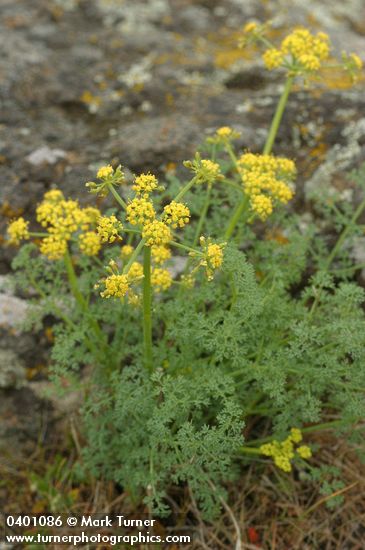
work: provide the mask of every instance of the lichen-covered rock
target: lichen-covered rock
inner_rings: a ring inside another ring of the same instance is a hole
[[[4,389],[19,388],[24,384],[25,380],[25,370],[23,362],[20,359],[15,352],[9,349],[4,349],[0,348],[0,389]]]

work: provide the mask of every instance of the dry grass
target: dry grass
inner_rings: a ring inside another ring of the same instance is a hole
[[[361,464],[354,451],[346,442],[326,433],[313,435],[310,443],[317,443],[321,448],[310,461],[312,465],[326,464],[337,467],[341,472],[341,479],[346,485],[336,493],[343,497],[343,503],[331,510],[326,505],[336,494],[324,497],[320,492],[320,484],[303,479],[303,473],[296,470],[289,475],[279,471],[267,461],[260,460],[260,464],[252,463],[243,467],[241,478],[229,487],[227,501],[222,502],[222,514],[214,524],[207,523],[202,519],[192,493],[186,487],[173,491],[168,499],[179,523],[194,533],[195,541],[190,549],[229,550],[261,549],[266,550],[363,550],[365,537],[365,466]],[[32,489],[29,472],[45,473],[56,456],[64,455],[65,459],[65,470],[70,469],[78,453],[77,448],[80,444],[73,425],[73,440],[60,448],[60,440],[56,441],[57,447],[38,448],[30,460],[15,462],[0,459],[0,498],[3,512],[27,513],[48,511],[47,498]],[[61,500],[62,512],[70,512],[74,514],[109,513],[137,515],[147,510],[133,508],[127,495],[112,484],[90,479],[77,486],[67,477],[62,481],[54,479],[54,484],[63,497],[72,494],[73,500],[71,507]],[[162,523],[157,527],[162,535],[171,530]]]

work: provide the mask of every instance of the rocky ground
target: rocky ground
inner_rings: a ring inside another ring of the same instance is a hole
[[[264,71],[257,52],[238,50],[237,44],[240,28],[249,19],[273,19],[275,34],[293,24],[302,24],[331,33],[336,51],[344,49],[363,55],[365,48],[365,15],[363,0],[275,0],[271,1],[243,0],[2,0],[0,30],[1,57],[0,124],[0,235],[9,219],[21,213],[31,215],[45,190],[56,184],[71,196],[86,200],[84,182],[92,178],[99,163],[119,162],[132,172],[144,169],[159,172],[190,157],[205,135],[220,125],[232,125],[242,132],[241,145],[258,151],[263,144],[268,122],[281,86],[280,78]],[[323,184],[341,186],[345,172],[365,161],[365,99],[362,85],[352,89],[340,73],[315,86],[315,91],[300,90],[293,96],[279,138],[277,151],[296,156],[302,172],[297,194],[297,207],[303,209],[306,191]],[[24,315],[27,304],[6,288],[13,249],[2,245],[0,255],[1,286],[0,291],[0,449],[6,450],[5,464],[10,467],[9,456],[29,453],[31,443],[47,437],[54,416],[49,402],[39,397],[38,374],[46,360],[47,334],[33,336],[17,332],[17,323]]]

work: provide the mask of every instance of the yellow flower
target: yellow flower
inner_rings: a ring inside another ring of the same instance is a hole
[[[164,219],[168,225],[172,225],[173,228],[181,228],[185,226],[185,225],[189,223],[190,216],[190,212],[188,207],[184,204],[173,201],[164,207],[164,214],[165,212]]]
[[[273,211],[273,206],[271,198],[266,196],[262,194],[258,194],[251,197],[251,208],[262,220],[266,220],[266,219]]]
[[[281,442],[274,440],[272,442],[265,444],[260,447],[260,452],[266,456],[271,456],[273,459],[276,466],[289,473],[292,470],[291,461],[295,456],[295,452],[302,458],[306,459],[311,457],[311,451],[310,447],[303,445],[299,447],[294,451],[294,443],[299,443],[302,439],[302,434],[300,429],[296,428],[292,428],[289,435],[285,440]]]
[[[152,246],[151,249],[152,258],[156,264],[162,264],[166,261],[171,258],[171,252],[169,248],[165,246]]]
[[[133,225],[137,225],[144,224],[152,220],[155,216],[155,211],[153,205],[151,201],[144,197],[137,197],[130,201],[127,206],[126,213],[127,221]]]
[[[143,267],[141,263],[137,262],[133,262],[127,274],[129,283],[140,279],[143,278]]]
[[[146,246],[159,245],[166,245],[171,241],[172,237],[170,229],[166,224],[161,221],[157,220],[153,220],[152,222],[149,222],[144,225],[142,233],[142,237],[146,239]]]
[[[361,70],[363,66],[363,63],[361,59],[358,55],[354,53],[350,53],[349,55],[349,59],[353,62],[354,66],[357,70]]]
[[[322,62],[328,59],[330,51],[330,44],[328,35],[324,33],[312,34],[308,29],[302,28],[296,28],[288,35],[283,39],[279,48],[268,48],[263,55],[263,60],[266,66],[270,71],[281,66],[286,66],[290,74],[297,74],[317,71],[321,68]]]
[[[10,242],[17,245],[21,242],[19,241],[29,239],[30,235],[28,230],[29,222],[22,217],[21,217],[16,220],[12,222],[8,225],[7,232],[8,233]]]
[[[117,219],[115,215],[108,216],[110,217],[105,216],[99,217],[98,222],[97,228],[97,232],[100,238],[101,242],[106,243],[106,242],[113,243],[117,238],[121,238],[118,233],[123,229],[122,223]]]
[[[100,181],[97,183],[93,181],[89,181],[84,186],[88,187],[91,193],[98,194],[103,197],[107,195],[111,187],[116,186],[122,185],[125,181],[125,176],[120,165],[114,170],[111,165],[107,165],[100,168],[97,173],[97,177]]]
[[[97,178],[100,179],[105,179],[112,175],[114,172],[114,171],[111,165],[106,165],[108,166],[103,166],[100,168],[99,169],[97,173]]]
[[[57,199],[57,201],[53,202],[45,200],[37,207],[36,211],[37,221],[44,227],[48,228],[49,233],[57,235],[60,238],[68,240],[71,238],[72,234],[80,229],[86,229],[90,222],[90,214],[87,209],[84,210],[80,208],[78,202],[74,200]]]
[[[51,189],[51,190],[45,193],[43,199],[46,202],[58,202],[63,199],[64,199],[64,196],[61,190],[57,189]]]
[[[121,255],[122,259],[126,259],[130,257],[133,252],[134,249],[133,248],[131,245],[124,245],[121,249]]]
[[[143,174],[135,178],[134,184],[132,188],[138,195],[142,195],[146,197],[152,192],[158,188],[158,182],[157,178],[153,175],[149,173]]]
[[[275,440],[270,443],[262,445],[260,448],[261,453],[267,456],[271,456],[273,459],[276,466],[286,472],[290,472],[292,468],[291,464],[291,460],[294,456],[293,445],[289,438],[282,442],[279,442]]]
[[[310,447],[306,445],[302,445],[296,449],[296,451],[300,457],[304,459],[308,459],[311,458],[312,454],[311,448]]]
[[[252,22],[249,22],[244,26],[243,31],[246,34],[250,34],[255,32],[258,28],[258,24],[256,22],[250,21]]]
[[[217,129],[214,135],[207,138],[208,143],[220,143],[225,144],[231,141],[231,140],[239,138],[241,134],[230,127],[227,126]]]
[[[220,168],[219,164],[214,162],[209,159],[202,159],[201,164],[201,168],[202,168],[200,173],[202,180],[211,183],[218,179],[221,175]]]
[[[299,443],[302,439],[302,433],[300,429],[296,428],[292,428],[290,432],[290,436],[291,440],[295,443]]]
[[[214,275],[215,270],[219,269],[222,265],[223,261],[223,252],[225,244],[211,243],[208,239],[208,242],[203,235],[200,238],[200,243],[203,249],[203,258],[198,265],[205,267],[205,269],[208,280],[212,280]]]
[[[106,298],[114,297],[115,298],[120,298],[124,297],[127,293],[129,289],[129,284],[127,275],[121,274],[112,274],[106,278],[101,281],[105,286],[105,290],[100,293],[101,297]]]
[[[294,193],[288,184],[295,178],[296,172],[295,164],[292,160],[282,157],[275,157],[271,155],[263,154],[263,155],[248,153],[244,153],[238,160],[238,170],[242,177],[242,181],[245,193],[249,196],[251,209],[264,220],[272,213],[274,202],[279,202],[286,203],[292,199]]]
[[[67,248],[67,241],[61,237],[56,235],[50,235],[42,240],[40,246],[40,250],[41,254],[45,255],[48,259],[53,260],[57,260],[62,258],[66,252]]]
[[[172,277],[170,273],[167,269],[159,268],[153,268],[151,275],[151,284],[155,288],[157,292],[161,292],[163,290],[167,290],[171,286],[172,282]]]
[[[79,236],[79,243],[80,251],[88,256],[96,256],[100,250],[101,246],[100,236],[94,232],[91,231],[83,233]]]
[[[87,207],[82,209],[82,212],[85,219],[85,226],[90,225],[95,226],[98,220],[101,216],[100,210],[97,208],[91,207]],[[85,231],[88,227],[84,227]]]
[[[300,56],[299,56],[298,60],[301,65],[307,70],[310,71],[314,71],[319,70],[320,66],[321,66],[320,59],[320,58],[314,55],[310,54],[304,54]]]
[[[219,164],[209,159],[201,159],[200,154],[197,152],[193,161],[185,161],[183,165],[190,169],[196,174],[195,179],[196,183],[208,183],[209,185],[213,184],[216,180],[223,179],[223,175],[221,173]]]
[[[279,50],[275,48],[271,48],[267,50],[266,50],[263,55],[263,59],[264,63],[267,68],[267,69],[272,70],[279,67],[283,64],[284,58],[284,57],[283,53]]]

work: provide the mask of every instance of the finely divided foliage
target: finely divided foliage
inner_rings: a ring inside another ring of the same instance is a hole
[[[240,134],[230,127],[219,128],[184,167],[192,173],[187,182],[170,173],[162,184],[151,172],[138,175],[129,183],[120,167],[102,166],[87,187],[101,198],[111,193],[117,208],[102,213],[96,206],[81,207],[77,200],[66,199],[60,189],[49,190],[35,212],[41,231],[32,231],[29,222],[20,217],[8,227],[9,241],[16,245],[27,239],[13,263],[18,286],[25,289],[33,288],[38,297],[28,322],[39,327],[45,314],[53,316],[55,337],[52,370],[55,381],[66,376],[85,392],[81,418],[88,444],[84,448],[83,466],[86,471],[121,484],[134,500],[142,499],[154,513],[167,514],[167,493],[171,484],[187,484],[206,517],[215,517],[224,496],[224,482],[241,473],[241,463],[260,456],[259,469],[268,459],[287,474],[294,468],[305,470],[315,479],[322,474],[311,466],[310,432],[336,428],[346,430],[354,441],[362,438],[356,426],[365,413],[363,394],[365,386],[365,343],[364,290],[353,281],[358,267],[351,258],[351,243],[362,231],[357,223],[365,208],[365,199],[354,209],[323,192],[313,195],[313,205],[327,227],[323,235],[315,224],[306,225],[285,206],[294,197],[297,168],[292,160],[271,154],[293,83],[319,78],[330,56],[330,40],[324,33],[312,34],[306,29],[295,29],[277,46],[270,43],[266,25],[248,23],[241,43],[256,41],[267,47],[262,57],[268,70],[280,69],[287,78],[269,130],[263,153],[236,151],[233,142]],[[356,81],[362,61],[354,54],[343,54],[341,65]],[[257,427],[244,442],[243,429],[253,418]],[[352,177],[364,192],[365,170]],[[91,365],[93,374],[86,382],[82,374],[84,365]]]

